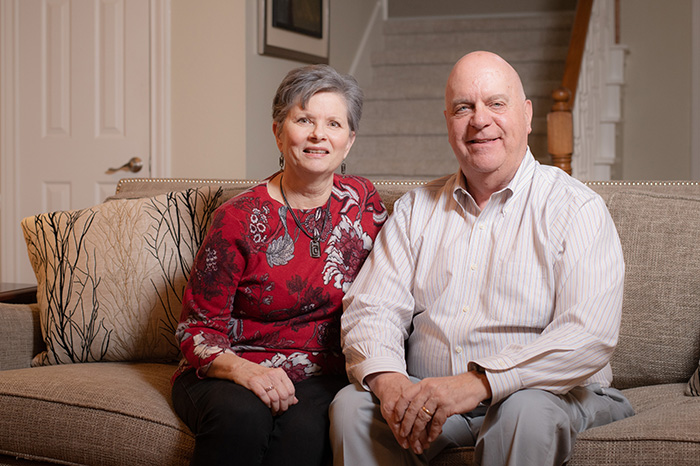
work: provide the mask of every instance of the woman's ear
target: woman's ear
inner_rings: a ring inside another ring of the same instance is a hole
[[[272,128],[273,134],[275,138],[278,149],[281,153],[282,151],[282,142],[279,136],[277,131],[278,129],[278,125],[277,121],[272,123]]]
[[[348,140],[347,148],[344,159],[346,157],[355,141],[356,133],[353,131],[351,131],[350,136]]]

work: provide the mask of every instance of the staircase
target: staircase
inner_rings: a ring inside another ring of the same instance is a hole
[[[543,163],[549,163],[546,138],[546,115],[552,104],[551,93],[560,85],[574,16],[574,11],[530,15],[459,18],[390,19],[383,23],[383,44],[376,44],[372,54],[373,82],[365,88],[365,104],[357,140],[347,160],[348,172],[376,179],[392,179],[401,178],[432,179],[455,171],[459,168],[448,141],[444,115],[444,90],[447,78],[455,62],[466,53],[476,50],[488,50],[499,54],[511,63],[520,74],[527,95],[534,104],[533,130],[529,140],[532,153]]]

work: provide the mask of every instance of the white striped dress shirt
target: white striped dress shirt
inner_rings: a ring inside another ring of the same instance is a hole
[[[345,311],[342,317],[342,341],[350,378],[361,383],[368,374],[392,370],[421,378],[461,374],[477,364],[485,369],[495,402],[522,388],[538,388],[564,394],[574,387],[595,382],[608,387],[613,377],[608,362],[618,339],[623,287],[624,265],[619,237],[602,198],[557,168],[538,164],[529,150],[510,185],[492,196],[482,212],[467,192],[461,172],[432,182],[406,194],[395,203],[394,212],[378,236],[373,250],[344,300]]]

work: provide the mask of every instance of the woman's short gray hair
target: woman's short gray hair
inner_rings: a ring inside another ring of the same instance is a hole
[[[350,131],[355,132],[359,129],[359,122],[362,114],[363,94],[355,78],[350,75],[339,74],[335,69],[327,65],[319,64],[305,66],[294,69],[289,72],[280,84],[273,100],[272,113],[273,122],[277,123],[277,133],[280,133],[289,110],[298,103],[304,108],[312,96],[320,92],[331,92],[339,94],[344,98],[347,109],[347,117]]]

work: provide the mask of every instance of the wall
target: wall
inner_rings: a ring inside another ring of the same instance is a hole
[[[671,2],[659,2],[655,0],[621,0],[621,42],[630,48],[626,58],[625,81],[623,100],[623,119],[621,132],[622,156],[622,178],[627,180],[646,179],[670,180],[690,178],[691,128],[691,66],[692,60],[691,35],[692,0],[675,0]]]
[[[257,0],[172,0],[172,151],[171,176],[194,178],[262,178],[277,170],[278,153],[271,129],[271,101],[279,83],[289,70],[305,63],[257,55]],[[346,74],[356,58],[363,34],[378,0],[330,0],[330,64]]]
[[[271,108],[273,97],[280,82],[289,70],[304,63],[266,56],[257,55],[257,0],[246,0],[247,36],[246,63],[247,94],[246,115],[246,174],[248,178],[257,179],[265,177],[278,170],[279,154],[272,131]],[[379,0],[330,0],[330,11],[329,64],[342,73],[348,73],[360,50],[363,35],[376,6]]]
[[[440,16],[461,15],[484,15],[522,13],[530,13],[540,11],[558,11],[562,10],[573,11],[576,6],[576,0],[501,0],[497,2],[493,2],[478,0],[433,0],[429,1],[421,0],[389,0],[388,17]]]
[[[246,76],[245,72],[246,32],[245,4],[239,1],[223,0],[172,0],[171,9],[171,57],[172,63],[171,86],[171,117],[172,131],[171,142],[172,152],[170,176],[193,178],[209,177],[222,178],[244,178],[246,168],[245,150],[246,138]]]
[[[271,130],[270,105],[276,87],[287,71],[301,63],[257,55],[257,0],[234,1],[226,0],[172,0],[172,177],[262,178],[276,170],[278,155]],[[691,123],[691,6],[694,0],[659,2],[655,0],[621,0],[621,43],[630,48],[626,61],[623,116],[619,138],[623,163],[615,175],[623,179],[690,179]],[[348,72],[357,58],[365,28],[379,0],[331,0],[331,64],[343,72]],[[490,2],[435,0],[430,3],[430,12],[441,15],[447,6],[488,13],[483,9],[488,2],[492,14],[494,6]],[[427,2],[416,0],[391,0],[392,15],[418,15]],[[511,0],[496,7],[524,8],[552,2],[562,5],[572,0],[539,0],[533,3]],[[362,86],[367,86],[366,69],[353,69]]]

